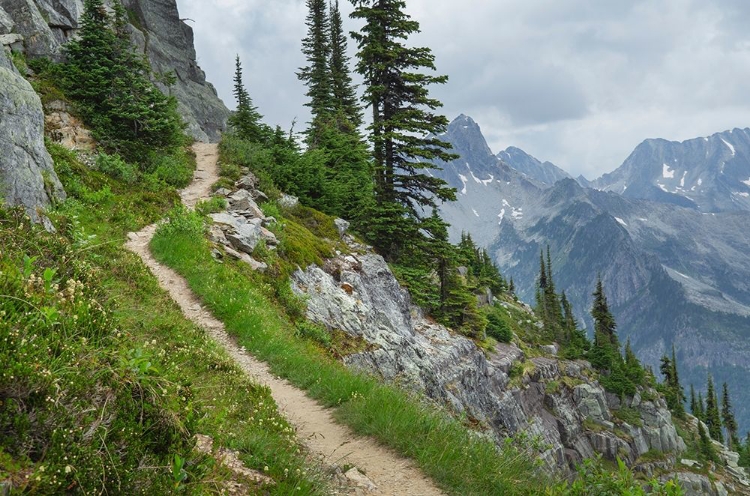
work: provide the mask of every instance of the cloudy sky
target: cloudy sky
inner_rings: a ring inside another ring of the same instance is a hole
[[[750,127],[750,2],[744,0],[640,0],[627,1],[577,0],[407,0],[407,12],[420,23],[422,32],[411,39],[410,44],[432,47],[439,73],[450,75],[449,83],[431,90],[444,104],[444,113],[450,120],[463,112],[477,120],[494,152],[516,145],[539,159],[552,161],[572,174],[594,178],[619,166],[641,140],[657,137],[678,141],[738,127]],[[295,117],[300,131],[308,119],[303,88],[294,73],[304,64],[299,45],[306,32],[304,0],[177,0],[181,16],[193,19],[198,61],[229,107],[233,107],[231,92],[235,53],[240,55],[244,65],[246,86],[267,123],[288,128]],[[349,1],[341,0],[341,10],[347,15],[352,9]],[[356,30],[358,25],[346,17],[345,30]]]

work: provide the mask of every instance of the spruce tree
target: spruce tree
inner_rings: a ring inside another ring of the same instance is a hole
[[[580,329],[573,313],[572,306],[567,298],[566,294],[563,290],[561,298],[561,303],[563,310],[564,327],[565,337],[563,351],[563,357],[570,359],[576,359],[584,357],[586,353],[590,348],[590,343],[586,335],[584,330]]]
[[[305,0],[308,11],[306,22],[308,29],[306,37],[302,40],[302,51],[306,58],[308,65],[299,69],[297,76],[308,88],[306,95],[309,100],[305,105],[309,107],[312,117],[310,125],[306,133],[308,146],[314,148],[319,147],[323,128],[327,124],[334,112],[330,64],[331,44],[329,39],[331,32],[331,27],[328,15],[326,0]]]
[[[552,273],[552,265],[549,245],[547,245],[546,257],[547,281],[546,289],[544,293],[545,305],[547,312],[547,322],[544,323],[549,326],[554,339],[560,342],[564,339],[564,335],[562,331],[564,324],[561,306],[559,299],[557,295]]]
[[[347,37],[343,30],[343,25],[338,0],[335,0],[330,6],[330,69],[331,89],[334,105],[345,117],[355,130],[362,126],[362,111],[359,104],[355,86],[352,80],[349,67],[349,58],[347,54]]]
[[[708,378],[705,417],[705,422],[708,428],[711,438],[723,443],[723,439],[721,417],[719,409],[718,398],[715,391],[713,380],[709,373]]]
[[[684,407],[684,396],[683,389],[679,382],[677,371],[676,359],[673,347],[672,358],[662,355],[660,369],[664,377],[664,382],[661,388],[666,400],[668,407],[677,418],[684,418],[685,414]]]
[[[723,384],[722,404],[721,413],[723,426],[727,429],[727,435],[728,447],[731,449],[735,449],[739,444],[739,440],[737,436],[737,424],[732,407],[728,389],[728,385],[725,381]]]
[[[697,401],[698,401],[696,396],[695,391],[693,384],[691,384],[690,387],[690,408],[691,414],[697,417],[698,407]]]
[[[629,337],[625,347],[625,371],[627,376],[634,384],[639,385],[643,384],[646,376],[645,371],[632,349]]]
[[[544,323],[546,323],[548,319],[548,313],[546,296],[547,292],[547,278],[548,274],[544,258],[543,252],[540,252],[539,271],[539,275],[538,277],[536,291],[537,313]]]
[[[592,364],[601,370],[607,370],[612,371],[622,363],[622,357],[620,353],[619,341],[616,334],[616,323],[609,309],[607,299],[603,289],[603,285],[600,277],[598,277],[595,292],[593,293],[594,299],[591,314],[594,320],[594,343],[589,355]]]
[[[256,143],[266,142],[269,137],[270,131],[261,122],[262,116],[254,105],[252,99],[244,86],[242,65],[238,54],[236,58],[233,93],[237,104],[236,110],[233,115],[229,117],[229,123],[241,139]]]
[[[702,393],[698,391],[697,408],[694,413],[694,414],[698,419],[705,422],[706,416],[705,404]]]
[[[64,76],[62,84],[67,96],[75,102],[85,121],[92,127],[94,135],[105,148],[123,155],[126,159],[139,162],[144,168],[148,166],[147,154],[154,149],[168,149],[184,144],[181,119],[178,114],[176,100],[161,93],[151,81],[152,71],[144,55],[137,52],[131,44],[126,12],[118,0],[112,4],[113,14],[109,14],[101,0],[85,0],[78,37],[65,45],[66,62],[63,67]]]
[[[452,161],[456,156],[448,153],[449,145],[438,138],[439,134],[447,128],[448,120],[434,111],[443,105],[439,101],[429,96],[428,85],[446,83],[447,77],[420,73],[420,69],[435,70],[434,57],[429,48],[410,47],[406,43],[411,34],[418,32],[420,25],[406,14],[404,0],[353,0],[355,9],[351,16],[365,23],[359,32],[350,33],[358,45],[357,71],[364,77],[363,100],[372,111],[372,122],[368,129],[373,154],[377,205],[369,215],[370,223],[367,236],[388,259],[396,260],[420,233],[423,211],[436,207],[438,202],[455,200],[455,191],[443,180],[426,173],[426,169],[435,168],[434,161]]]

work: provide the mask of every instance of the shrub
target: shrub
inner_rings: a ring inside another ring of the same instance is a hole
[[[227,202],[225,198],[219,197],[213,197],[208,200],[203,200],[197,203],[195,210],[202,215],[206,216],[212,213],[220,212],[224,210],[227,206]]]
[[[151,160],[154,176],[169,185],[179,188],[185,187],[191,182],[193,175],[193,168],[187,155],[181,151],[176,151],[169,154],[159,155]]]
[[[510,343],[513,337],[513,333],[507,321],[500,316],[498,309],[493,308],[487,315],[488,323],[486,330],[487,335],[503,343]]]
[[[136,167],[124,161],[118,154],[111,155],[101,152],[96,159],[96,166],[99,171],[112,177],[128,184],[134,184],[138,179],[139,174]]]
[[[157,235],[162,235],[167,236],[175,233],[179,233],[187,235],[196,239],[202,239],[206,228],[205,218],[198,212],[190,211],[180,204],[173,208],[168,215],[168,221],[159,225],[157,229]]]

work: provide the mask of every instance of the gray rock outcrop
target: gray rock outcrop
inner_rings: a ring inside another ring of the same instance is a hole
[[[256,189],[257,179],[252,174],[248,174],[239,180],[236,185],[239,189],[233,192],[228,190],[219,190],[214,194],[227,197],[227,206],[226,211],[210,214],[213,223],[209,238],[217,245],[223,246],[224,251],[229,257],[241,260],[250,265],[253,269],[262,271],[267,268],[266,264],[257,261],[251,256],[258,244],[262,241],[271,249],[275,248],[278,243],[276,236],[266,227],[276,221],[271,217],[266,217],[253,199],[254,196],[266,196]]]
[[[175,96],[179,104],[178,108],[187,125],[187,132],[200,141],[217,141],[225,128],[229,112],[218,96],[214,87],[206,81],[205,74],[197,64],[192,28],[180,20],[175,0],[152,1],[148,0],[126,0],[122,3],[128,10],[130,19],[137,25],[130,25],[133,40],[148,57],[154,71],[162,74],[173,72],[177,81],[170,89],[160,83],[156,83],[163,92]],[[83,9],[82,0],[0,0],[0,36],[5,31],[22,36],[24,50],[29,57],[48,57],[54,60],[62,60],[62,45],[75,35]]]
[[[5,35],[11,33],[15,25],[13,20],[7,12],[0,5],[0,35]]]
[[[0,48],[0,123],[0,196],[5,203],[12,205],[22,205],[33,220],[44,221],[47,229],[52,227],[41,212],[50,205],[52,200],[56,198],[62,199],[65,195],[61,184],[55,173],[52,160],[44,145],[44,118],[41,101],[29,83],[17,72],[4,48]]]
[[[360,254],[342,254],[326,262],[323,268],[313,265],[292,275],[292,289],[308,302],[307,317],[313,321],[363,339],[372,345],[368,350],[345,357],[344,362],[350,367],[376,375],[427,397],[454,412],[476,420],[487,427],[488,433],[499,442],[505,437],[523,432],[540,440],[546,449],[538,454],[549,467],[572,467],[599,452],[611,460],[618,456],[631,464],[649,450],[680,451],[686,448],[671,422],[670,414],[663,402],[628,402],[640,418],[640,426],[632,426],[618,418],[616,409],[623,406],[608,401],[607,394],[597,382],[589,379],[594,373],[587,362],[544,357],[525,359],[523,352],[514,345],[499,345],[487,355],[470,340],[424,318],[416,307],[412,306],[407,292],[401,288],[382,257],[370,253]]]

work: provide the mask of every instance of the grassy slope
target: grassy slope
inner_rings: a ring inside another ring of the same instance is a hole
[[[293,432],[278,412],[268,390],[250,382],[215,344],[207,341],[204,332],[187,321],[136,256],[122,249],[125,233],[158,219],[179,200],[175,190],[165,185],[130,186],[86,169],[71,153],[52,145],[51,150],[64,184],[73,198],[62,205],[55,216],[60,235],[50,235],[30,226],[18,213],[3,211],[0,217],[0,287],[0,353],[4,367],[0,375],[0,480],[11,479],[15,486],[38,493],[58,493],[64,488],[122,493],[165,494],[171,492],[216,493],[234,476],[210,458],[191,451],[196,432],[214,437],[214,445],[238,450],[245,465],[265,472],[278,482],[269,494],[325,494],[327,489],[316,471],[299,452]],[[83,306],[71,308],[71,298],[53,288],[55,283],[64,291],[73,279],[82,282],[75,297],[104,310],[100,316]],[[33,434],[19,440],[18,433]],[[181,466],[175,454],[186,461]]]
[[[335,417],[360,433],[374,436],[379,441],[416,460],[427,474],[450,493],[466,495],[517,494],[538,494],[544,491],[547,481],[535,472],[532,461],[520,451],[510,445],[500,453],[492,442],[479,439],[457,421],[440,412],[425,406],[416,399],[393,387],[384,385],[372,378],[352,373],[313,342],[298,337],[299,332],[273,297],[279,291],[258,275],[252,273],[239,263],[219,263],[211,257],[209,244],[205,241],[198,242],[190,227],[195,225],[189,214],[180,214],[184,217],[177,222],[186,228],[160,229],[151,245],[157,258],[186,277],[191,287],[241,344],[257,356],[269,363],[273,372],[288,379],[327,406],[335,407]],[[306,229],[292,219],[284,219],[281,224],[297,236]],[[279,232],[283,246],[290,243],[283,232]],[[307,231],[308,239],[319,239]],[[308,247],[310,253],[317,251]]]

